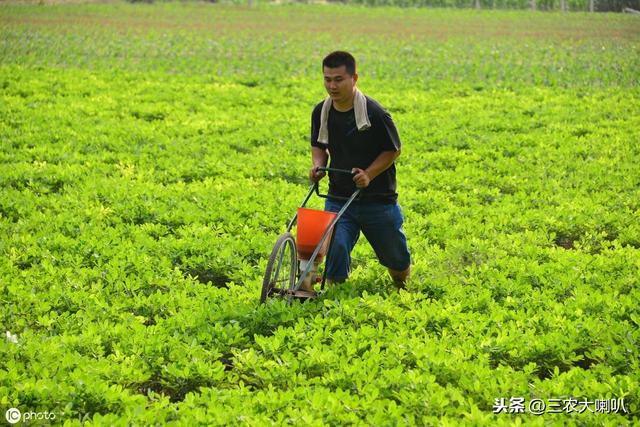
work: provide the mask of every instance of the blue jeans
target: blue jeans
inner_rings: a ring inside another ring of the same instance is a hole
[[[337,282],[345,280],[350,273],[351,259],[351,252],[358,240],[361,231],[372,246],[381,264],[386,267],[398,271],[405,271],[410,265],[410,254],[408,249],[406,236],[402,229],[404,219],[399,204],[386,204],[354,201],[343,214],[335,226],[333,240],[327,260],[326,266],[328,279]],[[325,204],[325,211],[338,212],[346,202],[333,199],[326,199]]]

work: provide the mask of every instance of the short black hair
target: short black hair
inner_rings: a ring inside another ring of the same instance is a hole
[[[323,59],[322,66],[329,68],[336,68],[340,67],[344,65],[348,74],[350,75],[354,75],[356,71],[356,61],[354,57],[349,53],[345,51],[334,51],[328,55]]]

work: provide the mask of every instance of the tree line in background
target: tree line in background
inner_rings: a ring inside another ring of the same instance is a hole
[[[563,11],[617,12],[623,12],[640,13],[640,0],[266,0],[204,0],[211,3],[225,3],[246,4],[250,5],[258,3],[328,3],[359,4],[369,6],[387,6],[410,7],[495,9],[528,9],[546,11],[558,10]],[[126,0],[132,3],[152,3],[157,0]]]
[[[626,9],[640,10],[640,0],[327,0],[330,2],[335,2],[351,4],[362,4],[372,6],[428,7],[461,8],[496,9],[523,9],[546,10],[583,11],[611,11],[620,12]]]

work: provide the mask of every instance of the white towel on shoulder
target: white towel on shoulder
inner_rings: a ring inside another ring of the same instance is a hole
[[[359,132],[370,128],[371,124],[368,117],[366,98],[359,89],[355,89],[353,104],[354,102],[354,109],[356,124]],[[318,137],[318,142],[324,144],[328,144],[328,117],[332,102],[331,97],[329,95],[324,101],[321,112],[320,121],[320,127]]]

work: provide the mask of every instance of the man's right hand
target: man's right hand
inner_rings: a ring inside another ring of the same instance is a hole
[[[316,183],[322,179],[326,174],[324,171],[318,171],[319,166],[315,166],[310,169],[309,174],[309,178],[312,182]]]

